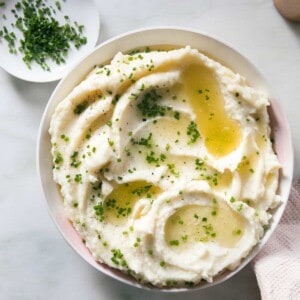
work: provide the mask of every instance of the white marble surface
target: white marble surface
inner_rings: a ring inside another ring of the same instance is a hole
[[[85,263],[63,240],[48,214],[36,171],[35,160],[35,151],[38,128],[43,110],[52,91],[57,83],[40,84],[30,83],[14,78],[0,69],[0,197],[0,299],[8,300],[27,299],[125,299],[214,299],[261,299],[253,272],[250,266],[225,283],[210,289],[183,294],[167,294],[138,290],[115,281],[101,274]],[[277,94],[291,125],[295,154],[295,175],[300,176],[300,98],[299,94],[300,76],[300,24],[287,23],[275,10],[271,0],[195,0],[191,1],[173,0],[145,0],[135,1],[97,0],[102,22],[102,30],[99,38],[99,42],[123,32],[147,26],[170,25],[185,26],[201,30],[219,37],[228,42],[249,58],[262,70]]]

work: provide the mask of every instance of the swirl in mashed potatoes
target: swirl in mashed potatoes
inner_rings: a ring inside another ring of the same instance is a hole
[[[195,284],[202,280],[212,281],[214,276],[226,269],[234,269],[259,241],[271,217],[268,211],[278,205],[280,198],[277,194],[279,162],[272,148],[267,108],[269,104],[267,95],[248,86],[245,78],[194,49],[187,47],[168,51],[148,51],[129,54],[118,53],[108,65],[95,67],[91,72],[57,107],[51,121],[50,131],[52,146],[54,180],[60,187],[66,215],[71,221],[97,261],[121,270],[141,280],[157,286]]]

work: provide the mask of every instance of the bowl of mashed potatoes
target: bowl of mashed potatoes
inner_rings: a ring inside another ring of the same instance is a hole
[[[136,287],[174,291],[208,287],[226,280],[246,265],[260,250],[278,223],[288,198],[293,170],[293,155],[288,124],[266,81],[253,64],[231,47],[210,36],[193,30],[181,28],[150,28],[127,33],[103,43],[74,67],[55,89],[44,112],[39,132],[37,162],[42,185],[51,215],[67,242],[90,264],[103,273]]]

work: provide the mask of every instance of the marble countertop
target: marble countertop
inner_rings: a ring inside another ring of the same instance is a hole
[[[48,213],[37,174],[35,161],[36,143],[39,123],[46,104],[57,82],[40,84],[27,82],[17,79],[0,69],[0,163],[1,167],[0,178],[0,298],[5,300],[48,299],[129,299],[191,299],[261,299],[254,274],[249,266],[227,282],[209,289],[182,294],[173,294],[144,291],[130,287],[107,277],[95,270],[82,260],[67,244],[60,235]],[[148,26],[170,25],[190,27],[209,33],[228,42],[257,65],[268,80],[284,110],[291,126],[295,156],[295,176],[300,176],[300,122],[299,118],[300,108],[299,88],[300,72],[300,25],[284,20],[275,9],[271,0],[193,0],[188,1],[174,0],[123,1],[109,0],[96,0],[101,18],[101,29],[99,43],[113,36],[131,30]]]

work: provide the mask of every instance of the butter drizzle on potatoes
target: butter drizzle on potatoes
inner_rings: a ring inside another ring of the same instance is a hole
[[[193,285],[202,280],[212,281],[214,276],[226,269],[234,269],[258,242],[262,236],[271,216],[268,210],[277,206],[281,199],[277,194],[279,162],[272,149],[267,108],[269,104],[267,95],[248,86],[244,78],[194,49],[187,47],[173,50],[135,52],[130,54],[118,53],[108,65],[95,67],[92,71],[57,107],[52,119],[49,131],[51,135],[54,179],[60,187],[63,198],[66,215],[70,219],[97,261],[126,272],[141,281],[159,286]]]

